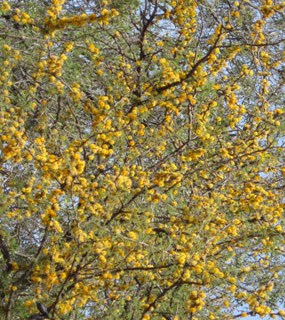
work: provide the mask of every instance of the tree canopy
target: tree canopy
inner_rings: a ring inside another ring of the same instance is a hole
[[[14,1],[1,2],[0,23],[0,318],[7,320],[123,319],[127,320],[238,319],[253,315],[270,318],[284,319],[284,232],[284,83],[284,1],[278,0],[90,0]]]

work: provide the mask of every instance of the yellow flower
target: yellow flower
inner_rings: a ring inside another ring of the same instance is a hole
[[[137,234],[134,232],[132,231],[128,233],[128,235],[132,240],[136,240],[137,238]]]
[[[5,11],[9,11],[11,8],[7,1],[3,1],[1,8],[1,9],[4,13]]]

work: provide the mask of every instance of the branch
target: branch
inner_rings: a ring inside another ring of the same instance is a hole
[[[6,268],[6,272],[8,272],[9,273],[12,269],[11,258],[10,253],[5,242],[4,241],[1,235],[0,236],[0,249],[4,259],[6,262],[7,267]]]

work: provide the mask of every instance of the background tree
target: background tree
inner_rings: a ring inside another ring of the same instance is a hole
[[[280,1],[177,0],[115,1],[23,1],[2,2],[0,24],[1,93],[0,190],[0,313],[1,319],[124,319],[231,319],[254,315],[284,318],[285,311],[279,310],[284,298],[284,214],[284,121],[282,108],[284,104],[284,40],[281,35],[284,24],[284,3]]]

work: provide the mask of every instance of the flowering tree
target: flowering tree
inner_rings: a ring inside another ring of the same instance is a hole
[[[284,101],[284,40],[282,36],[284,2],[267,0],[200,0],[95,1],[91,0],[11,1],[1,3],[0,32],[0,128],[0,317],[7,320],[80,319],[174,320],[183,319],[231,319],[255,315],[281,319],[285,314],[280,308],[284,295],[284,232],[282,228],[284,199],[283,107]]]

